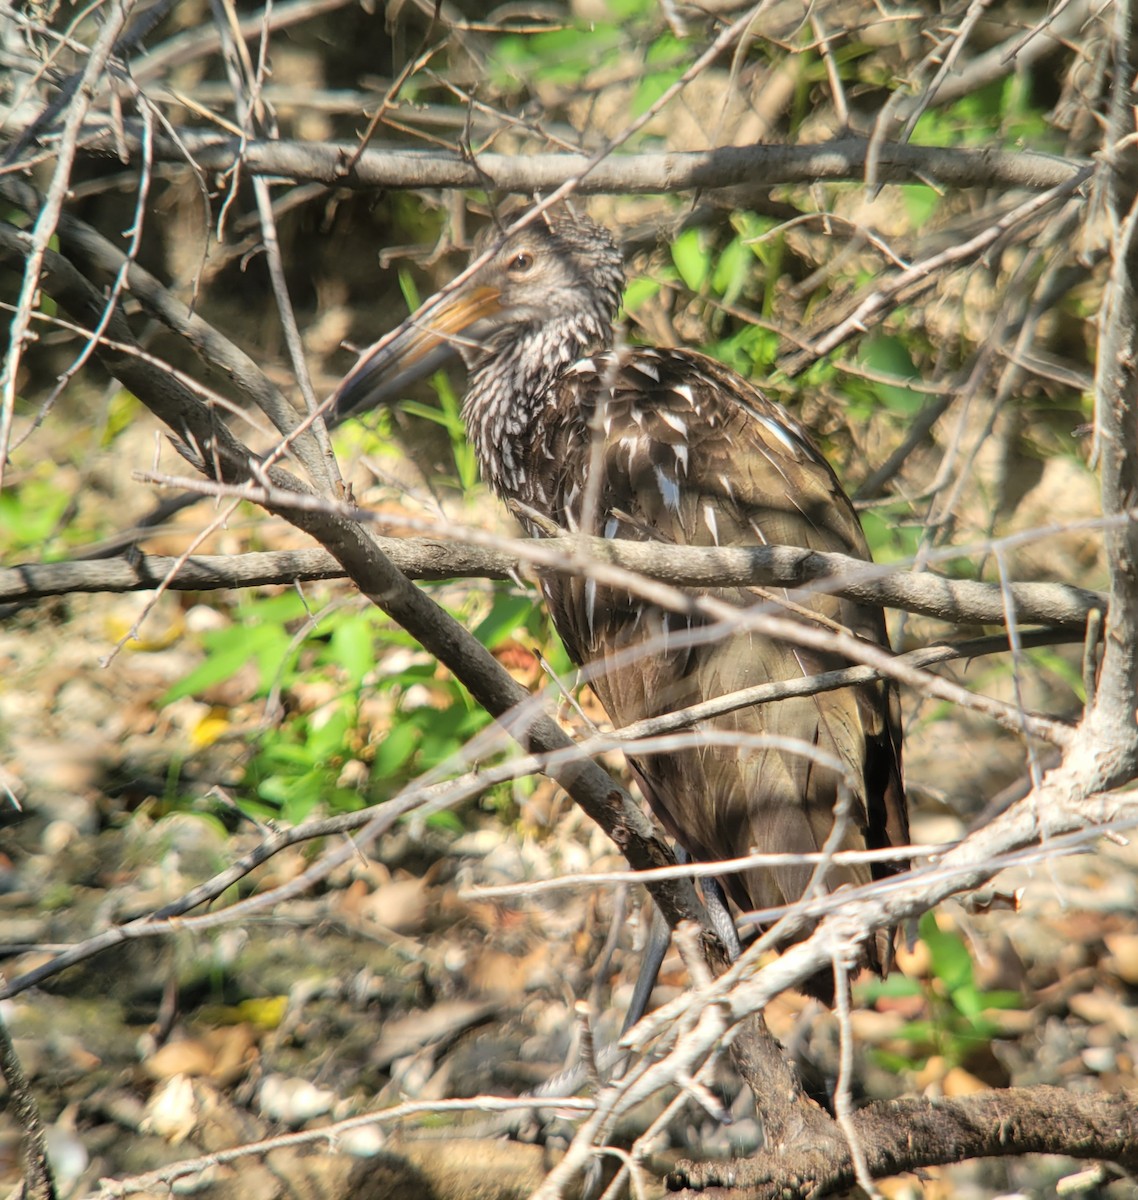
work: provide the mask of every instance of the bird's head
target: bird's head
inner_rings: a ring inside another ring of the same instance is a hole
[[[620,251],[608,231],[586,219],[562,212],[541,214],[524,227],[504,236],[497,228],[488,229],[476,241],[473,257],[491,256],[460,288],[428,301],[399,328],[364,352],[337,389],[334,402],[335,421],[397,396],[402,389],[458,356],[472,370],[523,352],[534,357],[536,366],[556,372],[588,351],[608,346],[625,279]]]

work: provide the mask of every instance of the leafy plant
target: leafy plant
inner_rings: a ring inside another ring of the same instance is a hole
[[[479,476],[476,456],[473,445],[468,441],[461,413],[462,403],[447,374],[440,370],[431,378],[438,400],[438,407],[411,400],[404,401],[401,405],[403,411],[441,426],[447,433],[455,468],[455,484],[464,491],[468,491],[477,484]]]
[[[884,1065],[896,1071],[922,1066],[933,1054],[941,1057],[951,1066],[964,1066],[1000,1034],[1001,1026],[987,1014],[993,1010],[1021,1008],[1024,998],[1016,991],[982,989],[976,981],[971,954],[964,940],[957,933],[940,928],[933,913],[924,913],[919,924],[920,939],[928,949],[930,961],[928,977],[917,981],[896,973],[866,986],[863,995],[869,1004],[881,998],[924,997],[926,1015],[908,1022],[895,1040],[911,1044],[911,1058],[892,1050],[875,1049],[874,1054]]]
[[[71,495],[60,487],[49,474],[37,472],[17,484],[7,486],[0,494],[0,549],[9,552],[36,549],[39,557],[49,561],[52,557],[50,543],[58,532],[71,503]]]
[[[619,59],[624,38],[620,25],[602,21],[586,26],[577,25],[527,35],[513,34],[498,39],[491,54],[488,71],[491,82],[504,91],[516,91],[535,83],[565,87],[579,85],[589,72],[611,64]]]
[[[298,593],[247,599],[235,611],[232,626],[202,634],[206,660],[166,694],[165,703],[210,690],[252,664],[256,667],[255,698],[279,692],[287,707],[304,684],[334,683],[331,697],[311,710],[295,711],[257,734],[237,801],[249,813],[299,822],[321,804],[331,812],[350,811],[388,796],[409,779],[448,760],[490,719],[451,676],[440,672],[408,635],[376,610],[332,609],[316,623]],[[473,633],[491,650],[499,647],[521,629],[542,638],[545,621],[530,595],[507,589],[495,592],[487,608],[483,593],[472,590],[456,615],[467,623],[478,613]],[[345,770],[353,759],[361,765],[356,772]]]
[[[632,115],[638,116],[649,109],[682,75],[688,64],[690,49],[671,32],[666,32],[650,44],[644,59],[644,72],[632,98],[630,108]]]
[[[711,301],[711,325],[722,329],[724,310],[743,299],[758,297],[764,313],[782,267],[782,239],[771,221],[751,213],[741,212],[732,216],[733,237],[724,245],[717,246],[706,229],[694,228],[683,231],[671,246],[672,261],[679,278],[690,291]],[[743,323],[738,329],[717,340],[711,340],[705,348],[706,352],[746,376],[758,373],[767,376],[773,367],[780,339],[772,331],[751,323]]]
[[[966,95],[942,111],[929,108],[918,121],[913,134],[914,140],[927,145],[992,145],[994,131],[998,130],[1000,142],[1010,148],[1026,144],[1034,150],[1062,152],[1063,141],[1057,130],[1045,118],[1043,110],[1032,101],[1028,88],[1014,73],[1005,79],[997,80]]]

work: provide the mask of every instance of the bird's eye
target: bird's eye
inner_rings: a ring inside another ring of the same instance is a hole
[[[534,264],[534,258],[533,253],[523,250],[516,253],[513,257],[509,265],[509,269],[512,274],[524,274],[529,272],[532,268]]]

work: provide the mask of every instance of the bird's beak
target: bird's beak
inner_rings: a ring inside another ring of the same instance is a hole
[[[483,338],[497,327],[503,312],[500,291],[496,287],[479,286],[458,291],[439,304],[428,302],[396,329],[362,353],[357,363],[344,378],[333,395],[331,423],[335,424],[360,411],[373,408],[400,395],[406,387],[459,357],[469,363]]]

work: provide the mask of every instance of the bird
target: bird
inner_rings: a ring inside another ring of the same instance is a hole
[[[469,378],[462,413],[483,478],[513,509],[531,537],[557,531],[684,546],[792,546],[872,558],[854,508],[820,449],[797,419],[741,375],[700,352],[618,343],[616,322],[626,278],[621,251],[608,229],[567,208],[553,208],[504,234],[493,224],[475,242],[474,257],[487,259],[462,285],[408,320],[402,332],[365,351],[331,398],[336,423],[382,401],[451,357],[462,358]],[[629,755],[629,765],[650,807],[686,857],[705,864],[758,852],[787,853],[902,847],[909,842],[897,694],[892,684],[880,681],[749,707],[698,723],[696,736],[677,748]],[[743,624],[720,631],[702,611],[675,612],[581,575],[545,573],[541,585],[556,630],[616,728],[758,684],[797,679],[849,665],[842,656],[764,637]],[[900,862],[830,865],[821,880],[802,862],[724,874],[718,882],[740,912],[783,908],[813,891],[866,883],[904,868]],[[742,613],[760,603],[808,624],[842,628],[872,644],[887,645],[883,610],[826,593],[735,587],[702,591]],[[892,932],[867,939],[864,961],[880,974],[889,968]],[[844,779],[852,781],[844,830],[831,838]],[[802,989],[831,1002],[833,976],[822,972]],[[813,758],[795,751],[802,743],[819,751]]]

